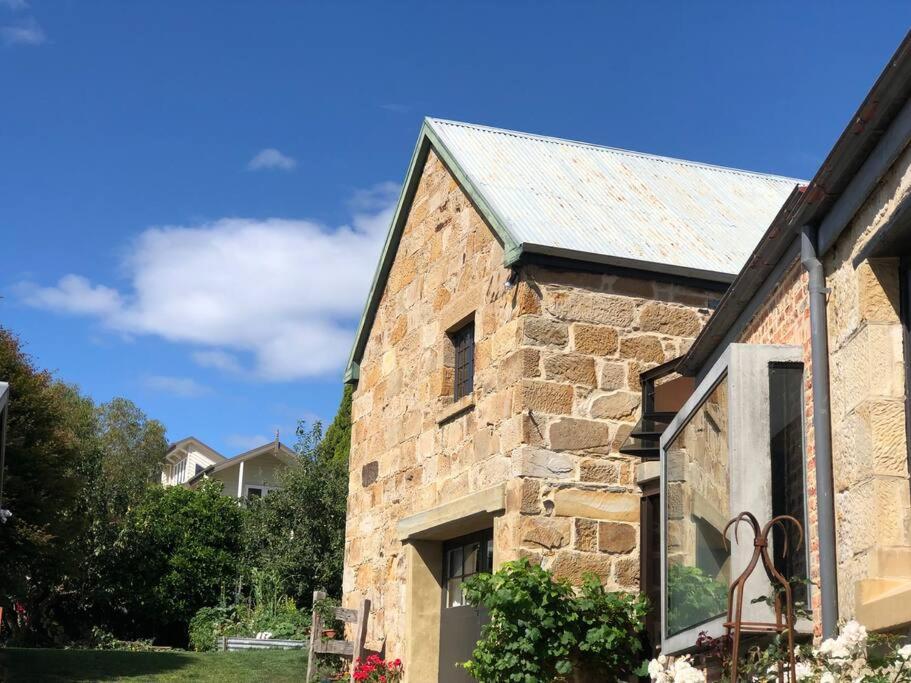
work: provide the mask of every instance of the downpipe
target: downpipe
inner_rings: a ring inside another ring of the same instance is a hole
[[[808,274],[809,305],[810,310],[813,413],[818,524],[820,588],[822,608],[822,632],[825,639],[837,636],[838,606],[837,571],[831,421],[829,359],[827,321],[827,293],[824,270],[817,252],[817,229],[813,226],[804,226],[801,230],[801,263]]]

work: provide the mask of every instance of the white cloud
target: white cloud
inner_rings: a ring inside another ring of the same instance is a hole
[[[192,357],[198,365],[216,369],[231,373],[242,373],[242,368],[241,364],[236,355],[217,349],[192,352]]]
[[[147,377],[144,381],[145,386],[154,390],[180,397],[187,398],[193,398],[212,393],[210,389],[191,378],[156,375]]]
[[[56,287],[48,288],[40,288],[28,283],[19,286],[18,289],[25,302],[32,306],[60,312],[104,316],[115,315],[124,305],[119,293],[115,290],[101,285],[93,286],[87,278],[71,274],[63,277],[59,280]]]
[[[68,274],[48,288],[25,283],[18,287],[23,300],[32,306],[59,312],[91,316],[111,330],[122,334],[159,336],[167,341],[195,345],[193,357],[198,364],[231,372],[246,372],[265,380],[285,381],[340,372],[348,356],[356,320],[360,316],[393,209],[394,186],[384,184],[357,197],[352,223],[333,230],[307,220],[225,218],[203,225],[154,227],[142,232],[132,245],[124,266],[132,284],[121,291],[90,282],[80,275]]]
[[[274,148],[265,148],[259,152],[248,162],[247,166],[248,170],[278,170],[289,171],[295,168],[297,164],[296,160]]]
[[[27,0],[0,0],[0,5],[14,11],[27,9],[28,5]]]
[[[8,25],[0,27],[0,39],[5,44],[9,46],[16,45],[25,45],[36,46],[45,43],[47,39],[46,35],[41,27],[32,17],[26,20],[17,24]]]

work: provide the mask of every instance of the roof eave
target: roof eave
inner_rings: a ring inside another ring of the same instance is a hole
[[[600,264],[620,268],[675,276],[686,279],[700,280],[723,284],[727,285],[734,281],[737,274],[707,270],[672,264],[654,262],[605,254],[598,254],[539,244],[525,243],[519,246],[518,256],[513,263],[519,262],[524,254],[530,254],[582,262]]]

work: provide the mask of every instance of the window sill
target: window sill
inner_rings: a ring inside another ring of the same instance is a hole
[[[454,419],[465,413],[469,412],[474,409],[475,404],[473,395],[468,395],[442,408],[437,415],[437,424],[441,425]]]

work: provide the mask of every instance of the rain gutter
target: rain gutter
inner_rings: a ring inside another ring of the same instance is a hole
[[[823,639],[837,636],[838,622],[838,605],[836,543],[832,451],[830,385],[827,316],[827,290],[823,266],[818,257],[818,230],[813,226],[806,225],[801,230],[801,263],[808,274],[808,288],[810,315],[814,438],[819,546],[819,578],[822,607]]]

